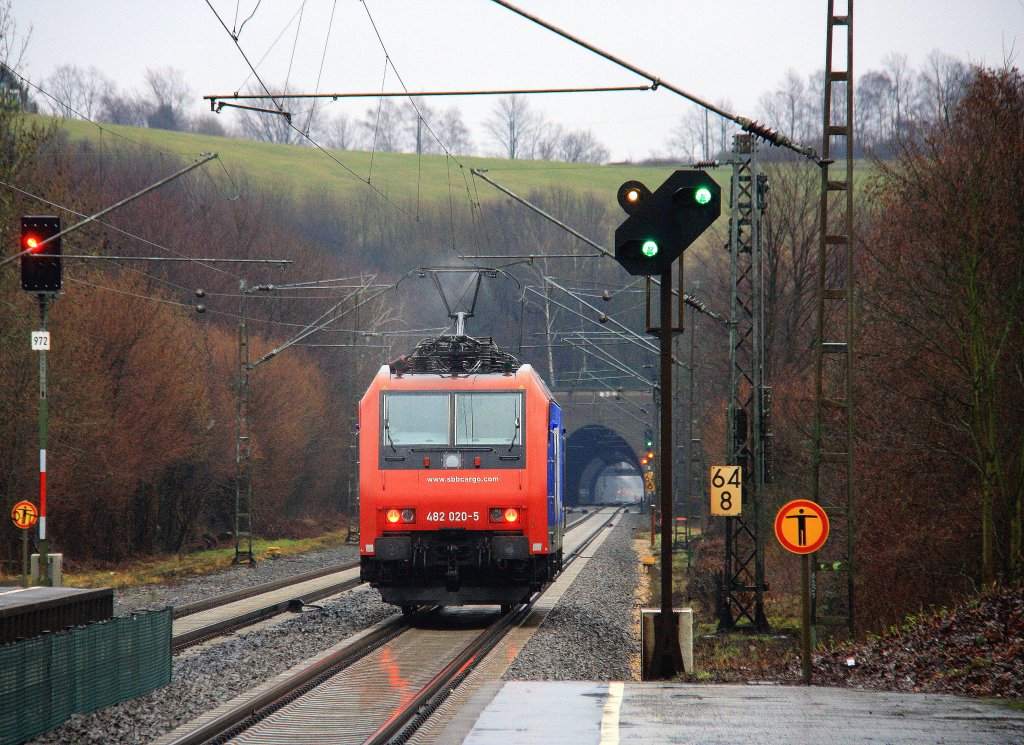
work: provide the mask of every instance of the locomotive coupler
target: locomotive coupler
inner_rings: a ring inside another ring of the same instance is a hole
[[[448,555],[448,563],[445,575],[445,583],[447,591],[457,591],[460,585],[457,558],[458,546],[454,545],[450,545],[445,548]]]

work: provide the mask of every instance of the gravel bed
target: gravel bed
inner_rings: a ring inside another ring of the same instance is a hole
[[[75,743],[147,743],[341,640],[395,613],[395,607],[382,603],[375,591],[354,591],[317,604],[322,608],[302,613],[278,625],[240,633],[226,641],[189,650],[173,658],[172,683],[148,695],[83,716],[76,716],[33,742],[39,745]],[[638,680],[639,641],[636,593],[639,581],[633,539],[637,515],[622,516],[600,549],[518,657],[506,677],[515,679],[574,680]],[[190,578],[171,586],[155,586],[118,593],[118,612],[178,604],[354,558],[359,548],[346,546],[229,570],[204,577]]]
[[[284,556],[278,559],[263,559],[252,565],[238,565],[207,575],[186,578],[169,585],[150,585],[127,588],[115,592],[114,615],[127,615],[134,611],[180,605],[282,578],[297,575],[324,567],[358,561],[359,549],[358,544],[346,544],[303,554]]]
[[[150,694],[83,716],[75,716],[59,727],[32,742],[38,745],[66,745],[70,743],[136,744],[147,743],[294,665],[394,613],[396,608],[382,603],[374,590],[345,593],[333,602],[320,601],[321,610],[305,612],[281,624],[255,631],[244,632],[227,641],[206,647],[194,648],[174,658],[171,683]]]
[[[633,537],[641,517],[634,512],[622,516],[588,565],[580,574],[523,649],[503,677],[507,680],[610,680],[635,681],[640,678],[639,587],[639,565]]]

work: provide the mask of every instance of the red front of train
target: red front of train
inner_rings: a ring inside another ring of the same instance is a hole
[[[498,604],[506,607],[522,602],[560,570],[564,521],[562,498],[564,444],[561,413],[542,380],[528,364],[512,371],[462,374],[414,373],[394,366],[383,366],[359,404],[361,577],[379,590],[384,600],[408,611],[424,605]]]

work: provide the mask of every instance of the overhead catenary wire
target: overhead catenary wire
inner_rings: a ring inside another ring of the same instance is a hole
[[[533,287],[527,287],[526,291],[534,294],[541,299],[595,324],[601,323],[596,318],[592,318],[579,312],[567,305],[558,301]],[[620,336],[623,340],[652,354],[658,354],[658,349],[644,339],[626,329],[626,332]]]
[[[70,226],[39,242],[35,248],[23,250],[0,262],[1,267],[34,251],[80,228],[154,190],[185,174],[211,160],[217,157],[217,153],[206,153],[193,163],[129,196]]]
[[[615,64],[651,81],[654,88],[662,87],[710,111],[739,125],[743,130],[763,139],[772,145],[787,148],[802,155],[820,166],[824,163],[813,148],[800,145],[782,133],[752,119],[731,113],[648,72],[555,26],[532,14],[517,7],[506,0],[491,0],[495,3],[548,30],[610,61]]]
[[[572,235],[597,250],[605,257],[615,259],[614,253],[553,216],[523,197],[485,175],[486,169],[472,169],[472,174],[486,182]],[[683,292],[682,295],[683,299],[686,304],[724,324],[728,324],[728,319],[712,310],[704,303]],[[674,287],[670,289],[673,295],[679,296],[681,291]],[[652,281],[655,285],[660,286],[660,278],[652,277]],[[580,258],[586,258],[582,254]]]
[[[394,287],[396,285],[389,285],[366,298],[356,303],[351,307],[337,315],[331,315],[348,299],[360,291],[357,290],[333,306],[312,322],[306,325],[295,337],[272,350],[250,366],[254,368],[268,361],[282,352],[316,332],[324,330],[327,326],[344,317],[358,308],[377,298]]]

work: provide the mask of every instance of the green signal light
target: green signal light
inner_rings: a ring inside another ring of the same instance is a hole
[[[710,189],[706,187],[699,187],[694,193],[694,198],[697,203],[703,205],[709,203],[712,198],[712,193]]]
[[[652,240],[646,240],[642,245],[641,252],[645,257],[652,258],[659,252],[658,244]]]

